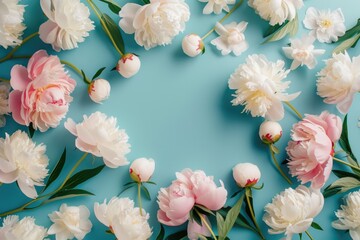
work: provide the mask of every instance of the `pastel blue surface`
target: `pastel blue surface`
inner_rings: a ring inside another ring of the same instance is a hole
[[[189,0],[191,18],[185,31],[174,39],[172,45],[156,48],[146,51],[135,43],[132,35],[124,35],[127,51],[136,53],[140,56],[142,64],[140,72],[132,79],[123,79],[115,72],[110,72],[116,63],[119,56],[105,36],[95,15],[91,14],[96,28],[78,49],[57,53],[38,39],[34,39],[19,50],[19,54],[31,54],[40,49],[45,49],[49,52],[73,63],[91,76],[101,67],[108,67],[102,76],[111,82],[112,90],[110,98],[102,105],[94,104],[87,95],[87,87],[73,71],[69,70],[71,75],[78,83],[67,117],[71,117],[76,121],[81,121],[84,114],[89,115],[97,110],[118,118],[119,127],[127,130],[133,150],[127,157],[131,161],[139,157],[150,157],[156,160],[156,170],[152,179],[158,185],[149,187],[153,201],[143,200],[144,207],[151,215],[150,222],[154,232],[152,239],[158,234],[159,226],[155,216],[158,208],[156,201],[158,188],[168,186],[175,177],[175,173],[185,168],[202,169],[209,175],[213,175],[217,181],[222,178],[230,195],[237,190],[232,177],[232,167],[239,162],[251,162],[258,165],[262,173],[261,180],[265,185],[263,190],[254,192],[254,205],[257,218],[267,239],[280,239],[282,235],[268,235],[265,223],[261,221],[264,207],[277,194],[289,186],[282,178],[271,162],[267,147],[258,139],[258,128],[262,120],[241,112],[243,107],[231,107],[232,91],[228,90],[227,82],[230,75],[249,54],[259,53],[264,54],[272,61],[283,59],[290,68],[291,61],[284,56],[281,47],[288,43],[288,38],[279,42],[261,45],[263,32],[267,29],[268,23],[262,20],[245,3],[224,23],[245,21],[249,22],[245,35],[251,47],[239,57],[231,55],[223,56],[209,42],[217,36],[214,32],[205,41],[207,51],[204,55],[193,59],[185,56],[181,49],[181,41],[185,34],[196,33],[203,36],[224,15],[202,15],[202,9],[206,4],[193,0]],[[93,213],[93,204],[115,196],[121,191],[122,185],[130,180],[127,166],[116,169],[105,168],[99,175],[80,187],[92,192],[97,196],[76,198],[59,202],[54,202],[40,208],[20,213],[19,216],[35,216],[37,224],[50,227],[51,223],[47,215],[58,208],[62,202],[72,205],[84,204],[90,209],[93,228],[85,239],[115,239],[110,235],[105,233],[106,227],[97,221]],[[304,67],[291,72],[287,79],[291,81],[290,93],[302,90],[302,94],[292,103],[303,113],[317,114],[326,109],[336,114],[340,114],[333,105],[326,105],[316,93],[316,74],[324,65],[323,59],[329,58],[334,45],[316,43],[317,48],[327,49],[316,68],[311,71]],[[34,138],[36,142],[46,144],[51,169],[66,146],[68,151],[65,174],[83,153],[74,148],[74,138],[63,126],[63,120],[61,125],[44,133],[36,132]],[[324,231],[309,230],[315,239],[350,239],[346,231],[336,231],[330,226],[335,217],[334,212],[339,206],[344,195],[337,195],[325,200],[325,207],[315,221],[321,225]],[[334,1],[322,0],[307,0],[304,7],[299,11],[299,20],[303,19],[306,9],[311,6],[321,9],[334,9],[341,7],[345,16],[347,28],[353,26],[357,21],[360,2],[351,0]],[[0,213],[18,206],[29,200],[20,192],[15,183],[0,187]],[[24,36],[37,31],[40,24],[47,20],[42,13],[38,1],[24,0],[26,7],[25,21],[27,26]],[[359,95],[352,106],[349,115],[350,138],[355,155],[360,156],[360,130],[357,126],[360,100]],[[286,114],[281,122],[284,132],[282,139],[276,144],[282,152],[278,156],[279,162],[286,158],[284,150],[288,142],[291,127],[297,120],[296,116],[286,107]],[[258,239],[255,234],[244,229],[234,228],[229,237],[233,239]],[[17,63],[27,65],[27,60],[14,60],[0,65],[0,77],[9,78],[11,66]],[[18,129],[25,129],[7,117],[7,126],[0,130],[1,137]],[[87,168],[99,165],[101,160],[88,157],[86,162],[80,168]],[[118,23],[119,17],[111,13],[103,3],[94,1]],[[121,195],[135,199],[135,189],[131,189]],[[360,55],[360,46],[349,51],[350,56]],[[167,233],[185,229],[185,225],[178,228],[166,228]],[[297,37],[308,32],[301,24]],[[5,55],[6,51],[1,49],[0,56]],[[335,168],[339,169],[344,168],[335,163]],[[337,178],[332,175],[329,183]]]

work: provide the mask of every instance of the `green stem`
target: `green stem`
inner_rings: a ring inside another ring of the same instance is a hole
[[[23,39],[22,43],[14,48],[4,57],[0,59],[0,63],[1,63],[13,58],[14,53],[23,45],[27,42],[33,38],[38,35],[38,32],[36,32]]]
[[[138,201],[140,213],[141,216],[143,216],[142,208],[141,193],[141,182],[139,182],[137,183],[138,191],[137,190],[138,197]]]
[[[271,157],[275,165],[279,172],[287,182],[288,182],[291,186],[292,182],[288,177],[282,170],[275,156],[275,154],[273,150],[272,150],[270,145],[269,144],[269,148],[271,156]]]
[[[67,181],[71,176],[78,166],[81,164],[88,154],[89,153],[84,153],[84,154],[76,163],[70,171],[65,178],[64,182],[58,188],[52,192],[49,193],[42,196],[39,196],[35,199],[33,199],[30,201],[15,209],[2,213],[0,213],[0,217],[2,217],[16,213],[21,211],[28,210],[27,207],[36,202],[42,199],[52,195],[60,191]],[[43,205],[45,204],[41,204],[39,206]]]
[[[73,64],[65,60],[61,60],[61,63],[66,65],[71,68],[82,77],[83,77],[83,75],[82,71]],[[85,79],[83,79],[86,84],[90,84],[91,82],[84,73],[85,77]]]
[[[311,239],[309,240],[314,240],[314,239],[307,230],[306,232],[305,230],[306,235]]]
[[[289,102],[288,101],[284,101],[285,104],[293,111],[294,111],[294,112],[299,118],[300,119],[304,118],[303,117],[301,113]]]
[[[250,202],[250,199],[248,191],[249,192],[252,190],[249,188],[248,187],[245,193],[246,200],[249,207],[251,217],[254,223],[256,228],[259,235],[262,239],[265,239],[264,235],[263,235],[261,230],[256,220],[255,216],[254,211]]]
[[[234,11],[242,5],[243,1],[244,0],[240,0],[239,3],[236,4],[223,18],[218,21],[220,23],[221,23],[227,19]],[[201,38],[203,40],[209,36],[213,31],[215,31],[216,26],[215,28],[215,26]]]
[[[196,209],[195,210],[195,211],[198,215],[200,217],[201,221],[206,227],[209,231],[214,239],[215,240],[217,240],[217,238],[211,227],[201,213]]]
[[[10,80],[9,79],[1,78],[0,77],[0,81],[5,82],[10,82]]]
[[[102,17],[101,16],[102,13],[101,12],[98,8],[93,2],[92,0],[87,0],[90,6],[93,10],[100,21],[100,22],[103,27],[103,29],[109,38],[115,48],[119,53],[122,57],[124,54],[117,46],[116,43],[109,30],[104,22]]]
[[[343,164],[359,171],[360,171],[360,167],[358,166],[353,165],[347,162],[335,157],[333,157],[334,162],[335,161]]]

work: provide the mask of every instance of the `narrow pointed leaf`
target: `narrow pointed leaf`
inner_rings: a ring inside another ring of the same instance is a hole
[[[67,180],[63,188],[64,189],[71,189],[93,177],[100,173],[105,166],[106,165],[101,165],[101,166],[91,169],[89,169],[83,170],[75,174]]]
[[[271,35],[286,25],[289,21],[287,19],[283,24],[279,25],[280,24],[273,25],[275,26],[270,26],[263,35],[263,38],[265,38]]]
[[[60,158],[50,175],[46,184],[46,185],[43,190],[44,191],[57,179],[61,172],[65,163],[66,159],[66,148],[65,148]]]
[[[215,215],[212,211],[205,207],[201,205],[196,204],[195,206],[197,209],[199,211],[203,214],[207,215],[208,214],[215,216]]]
[[[343,52],[351,47],[356,44],[360,37],[360,34],[356,34],[350,38],[343,41],[333,50],[333,53],[338,53]]]
[[[153,184],[151,185],[156,185],[156,183],[152,181],[147,181],[143,183]]]
[[[124,55],[125,51],[124,42],[119,28],[112,18],[110,18],[107,14],[103,13],[102,13],[101,17],[102,21],[102,24],[101,24],[105,32],[109,37],[113,39],[113,42],[112,42]]]
[[[49,200],[54,201],[54,200],[58,200],[62,199],[75,197],[80,196],[90,195],[94,195],[94,194],[85,190],[79,189],[70,189],[66,190],[63,190],[56,193],[49,198]]]
[[[273,34],[264,41],[263,44],[265,43],[272,42],[280,40],[289,34],[293,37],[296,33],[298,29],[298,21],[297,17],[287,23],[281,28],[280,28]]]
[[[110,0],[99,0],[102,2],[107,3],[107,4],[109,8],[113,13],[117,14],[119,13],[121,9],[120,5],[115,2],[116,1]]]
[[[219,240],[223,240],[224,238],[224,224],[225,220],[224,219],[221,215],[221,214],[217,212],[216,214],[216,218],[217,226],[218,230]]]
[[[167,240],[180,240],[185,237],[187,236],[187,232],[188,231],[184,230],[182,231],[181,231],[174,233],[170,235],[165,238]]]
[[[316,222],[312,222],[311,227],[317,230],[319,230],[323,231],[322,227],[317,223]]]
[[[160,225],[160,230],[158,236],[157,235],[156,240],[164,240],[165,234],[165,230],[163,225],[161,223]]]
[[[35,132],[35,128],[34,130],[33,126],[31,122],[28,128],[29,133],[29,137],[32,138]]]
[[[350,177],[344,177],[337,180],[327,187],[326,188],[323,193],[324,197],[328,197],[334,195],[338,193],[342,193],[350,190],[354,188],[360,187],[360,182],[358,179]]]
[[[356,34],[360,33],[360,19],[358,19],[357,24],[353,27],[346,31],[344,35],[340,37],[339,37],[337,42],[341,42],[346,40],[350,38]]]
[[[339,178],[348,177],[352,177],[359,180],[360,182],[360,176],[353,173],[348,172],[339,170],[333,170],[332,172]]]
[[[339,143],[341,147],[353,160],[357,162],[357,160],[353,154],[352,151],[349,141],[348,136],[347,118],[347,115],[346,115],[343,121],[342,131],[341,136],[339,142]]]
[[[125,187],[132,185],[136,185],[137,183],[133,181],[131,182],[129,182],[123,185]]]
[[[124,192],[129,189],[133,187],[135,187],[135,185],[129,185],[125,187],[120,191],[121,192],[117,195],[119,196]]]
[[[141,187],[144,192],[147,199],[151,201],[151,196],[147,188],[143,185]]]
[[[96,72],[92,78],[92,80],[93,80],[99,76],[100,76],[100,75],[104,70],[106,67],[102,67],[104,68],[101,68]]]
[[[241,197],[236,203],[229,211],[226,216],[225,221],[223,227],[222,237],[225,238],[232,228],[233,227],[240,212],[242,204],[244,199],[244,195],[241,196]]]

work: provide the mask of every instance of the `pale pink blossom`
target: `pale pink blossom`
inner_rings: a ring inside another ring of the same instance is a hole
[[[199,225],[196,221],[190,220],[189,220],[187,228],[187,235],[189,239],[190,240],[198,240],[202,236],[210,237],[211,235],[211,234],[208,228],[207,228],[202,219],[202,225]],[[204,219],[209,226],[211,226],[211,224],[207,217],[204,215],[202,215]]]
[[[319,116],[313,115],[307,115],[304,119],[293,126],[291,137],[293,139],[289,143],[286,149],[290,159],[289,158],[288,166],[292,175],[297,177],[301,182],[303,184],[311,181],[311,188],[318,189],[322,187],[328,179],[332,169],[334,150],[334,144],[340,137],[342,129],[342,120],[337,116],[324,111]]]
[[[76,82],[67,74],[60,60],[57,56],[49,56],[44,50],[40,50],[33,55],[30,59],[27,68],[20,65],[15,65],[11,71],[11,78],[10,82],[13,89],[9,96],[9,104],[10,110],[15,121],[20,124],[28,126],[32,123],[33,129],[39,129],[42,133],[51,127],[53,128],[58,126],[60,122],[65,116],[69,108],[69,104],[72,100],[71,94],[76,86]]]

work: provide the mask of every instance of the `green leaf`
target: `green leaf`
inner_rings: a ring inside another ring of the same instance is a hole
[[[200,213],[195,210],[197,209],[193,209],[191,212],[191,216],[190,216],[192,221],[196,222],[198,225],[202,226],[202,222],[201,220]]]
[[[35,132],[35,128],[34,130],[33,126],[31,122],[28,127],[29,135],[30,138],[32,138]]]
[[[157,235],[156,240],[164,240],[165,234],[165,230],[163,225],[161,223],[160,225],[160,230],[158,236]]]
[[[350,177],[344,177],[337,180],[327,187],[324,191],[324,194],[323,192],[324,197],[328,197],[334,195],[338,193],[342,193],[350,190],[357,187],[360,187],[360,182],[358,179]]]
[[[100,173],[105,166],[106,165],[102,165],[97,167],[96,168],[83,170],[75,174],[67,180],[63,187],[63,189],[71,189],[84,182]]]
[[[131,182],[129,182],[123,185],[125,187],[132,185],[136,185],[138,183],[134,181]]]
[[[151,196],[147,188],[143,185],[141,185],[141,187],[144,192],[147,199],[151,201]]]
[[[143,0],[144,4],[149,4],[150,2],[150,0]]]
[[[344,35],[340,37],[339,37],[337,42],[341,42],[346,40],[350,38],[356,34],[360,33],[360,19],[358,19],[357,24],[353,27],[346,31]]]
[[[115,23],[113,19],[110,18],[107,14],[103,13],[102,12],[101,19],[101,24],[105,32],[111,40],[112,39],[113,39],[112,43],[114,44],[116,48],[122,52],[124,55],[125,51],[124,42],[119,28],[117,24]]]
[[[294,36],[297,33],[298,29],[298,20],[297,15],[294,19],[286,23],[283,27],[278,29],[274,34],[267,38],[262,44],[269,43],[267,42],[272,42],[280,40],[286,36],[288,33],[290,36]]]
[[[339,170],[335,170],[331,171],[339,178],[350,177],[352,177],[359,180],[360,182],[360,176],[353,173],[348,172]]]
[[[196,204],[195,206],[196,210],[197,210],[201,213],[205,215],[209,215],[208,214],[215,216],[215,215],[212,211],[205,207],[201,205]]]
[[[75,197],[80,196],[90,195],[94,195],[94,194],[85,190],[79,189],[64,189],[66,190],[62,190],[49,197],[49,200],[53,201],[63,199]]]
[[[286,25],[289,21],[287,19],[283,24],[279,25],[280,24],[273,25],[275,26],[270,26],[263,35],[263,38],[265,38],[271,35]]]
[[[109,8],[113,13],[117,14],[119,13],[121,9],[120,5],[118,5],[115,1],[111,0],[99,0],[102,2],[107,3]]]
[[[89,84],[88,80],[86,76],[86,75],[82,69],[81,68],[81,72],[83,80],[86,84]]]
[[[333,51],[333,53],[338,53],[343,52],[351,47],[352,47],[356,44],[360,37],[360,34],[359,34],[352,36],[352,37],[345,40],[340,43]]]
[[[339,142],[339,143],[341,147],[353,160],[357,162],[357,160],[353,154],[351,148],[348,137],[347,117],[347,116],[348,115],[346,115],[343,121],[342,131],[341,136]]]
[[[182,231],[177,232],[170,235],[165,238],[167,240],[179,240],[187,236],[187,232],[186,230],[182,230]]]
[[[45,186],[43,190],[44,191],[57,179],[61,172],[65,163],[66,159],[66,148],[64,148],[64,150],[59,160],[51,173]]]
[[[327,186],[324,190],[323,194],[324,198],[327,198],[337,194],[341,191],[341,188],[339,187],[331,187],[331,185]]]
[[[119,196],[124,192],[129,189],[136,186],[137,185],[129,185],[125,187],[124,186],[123,191],[122,189],[118,195]]]
[[[153,184],[151,185],[156,185],[156,183],[152,181],[147,181],[143,183]]]
[[[254,227],[250,225],[249,221],[245,218],[245,216],[240,213],[242,212],[240,212],[237,219],[236,218],[235,224],[241,227],[243,227],[253,231],[253,232],[257,233],[257,231]],[[225,207],[221,209],[218,212],[224,217],[226,216],[228,212],[231,208],[229,207]]]
[[[323,231],[322,227],[317,223],[316,222],[312,222],[311,227],[317,230],[319,230]]]
[[[240,193],[245,189],[243,188],[241,188],[241,189],[237,191],[230,196],[230,198],[232,198],[239,194]]]
[[[247,214],[250,218],[253,224],[256,225],[256,224],[251,216],[251,212],[250,208],[254,209],[253,206],[252,192],[250,188],[247,188],[245,192],[245,197],[246,195],[249,199],[249,204],[248,201],[245,201],[245,210]],[[255,213],[254,214],[255,216]]]
[[[224,236],[225,232],[223,227],[224,227],[225,220],[224,219],[221,215],[221,214],[217,212],[216,214],[216,218],[217,226],[218,230],[219,240],[223,240],[224,238]]]
[[[302,240],[302,233],[299,233],[299,239]]]
[[[99,76],[100,76],[100,75],[104,70],[106,67],[102,67],[104,68],[101,68],[96,72],[92,78],[92,80],[93,80]]]
[[[222,229],[222,234],[219,233],[219,240],[221,239],[225,239],[225,238],[230,231],[233,227],[240,212],[242,204],[244,199],[244,195],[241,196],[241,197],[236,203],[229,211],[226,216],[225,221],[223,224]]]
[[[271,152],[272,150],[275,154],[279,154],[280,152],[280,150],[273,144],[268,145],[270,146]]]

